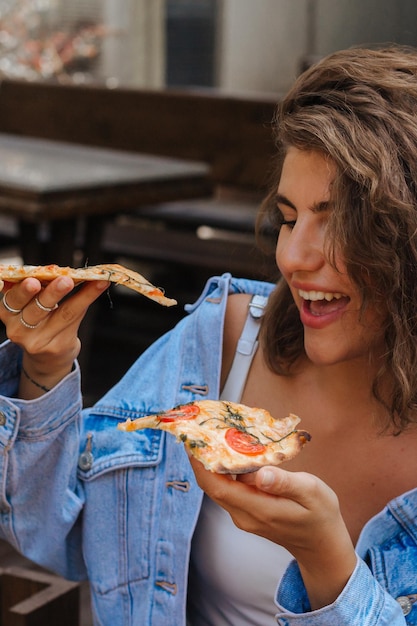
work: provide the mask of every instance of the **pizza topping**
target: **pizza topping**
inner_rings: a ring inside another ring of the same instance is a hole
[[[249,433],[237,428],[229,428],[225,434],[225,440],[230,447],[236,452],[248,455],[257,455],[263,453],[267,449],[265,445],[261,443],[257,437]]]
[[[189,440],[186,434],[179,437],[184,443],[187,442],[189,448],[192,449],[200,448],[204,448],[208,446],[208,443],[204,441],[201,439],[196,440],[196,439]]]
[[[210,417],[206,420],[199,423],[203,425],[211,421],[216,421],[220,423],[215,428],[228,428],[232,427],[241,430],[245,430],[246,428],[245,421],[243,417],[239,412],[237,408],[233,407],[230,402],[224,402],[222,403],[224,411],[220,411],[218,415]]]
[[[168,411],[159,416],[159,421],[167,423],[168,422],[173,422],[179,420],[187,420],[194,419],[200,412],[199,407],[195,404],[187,404],[178,407],[170,411]]]
[[[124,422],[117,425],[120,430],[129,431],[146,428],[151,428],[163,430],[175,436],[178,441],[183,443],[188,451],[211,471],[222,473],[240,474],[254,471],[265,465],[277,465],[294,457],[310,439],[308,432],[295,429],[300,419],[292,413],[281,419],[275,419],[266,410],[227,401],[203,400],[180,405],[170,410]]]

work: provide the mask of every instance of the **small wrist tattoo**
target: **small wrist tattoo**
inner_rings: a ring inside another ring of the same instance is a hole
[[[34,385],[45,392],[49,392],[50,390],[51,389],[41,384],[36,381],[30,376],[22,365],[22,371],[25,377]]]

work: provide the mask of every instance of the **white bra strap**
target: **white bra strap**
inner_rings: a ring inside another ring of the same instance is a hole
[[[258,345],[258,337],[260,325],[260,320],[263,314],[267,300],[266,296],[254,295],[251,300],[248,307],[248,314],[239,340],[237,346],[234,358],[228,377],[220,395],[220,399],[235,402],[240,402],[243,391],[251,364]]]

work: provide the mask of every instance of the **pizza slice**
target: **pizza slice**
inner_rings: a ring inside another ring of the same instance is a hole
[[[119,423],[118,428],[123,431],[133,431],[147,428],[164,430],[174,435],[179,442],[183,442],[188,450],[208,469],[217,473],[239,474],[254,471],[264,465],[278,465],[294,457],[311,438],[308,432],[295,429],[300,419],[292,414],[282,419],[274,419],[267,410],[259,408],[251,408],[242,404],[225,401],[206,400],[188,403],[165,412]]]
[[[79,268],[63,267],[52,264],[44,266],[37,266],[25,265],[21,266],[9,265],[0,265],[0,280],[13,283],[22,281],[24,278],[32,277],[36,278],[42,282],[48,282],[60,276],[66,275],[72,278],[75,283],[79,283],[87,281],[104,280],[124,286],[137,292],[165,306],[171,306],[177,304],[176,300],[166,297],[163,291],[159,288],[151,284],[148,280],[138,273],[123,266],[118,264],[104,264]]]

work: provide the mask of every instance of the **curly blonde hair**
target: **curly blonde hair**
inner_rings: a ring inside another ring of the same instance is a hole
[[[383,302],[387,312],[384,330],[386,357],[373,384],[374,395],[387,407],[392,422],[400,431],[406,427],[417,413],[417,95],[417,49],[392,46],[380,49],[349,49],[331,54],[302,74],[278,106],[274,125],[278,154],[271,191],[261,210],[258,223],[262,224],[266,217],[271,225],[277,220],[275,196],[284,158],[289,145],[304,150],[316,150],[329,157],[335,162],[338,172],[331,191],[334,206],[327,233],[329,258],[334,260],[335,250],[340,251],[346,263],[348,273],[362,294],[363,308]],[[281,280],[271,298],[264,319],[261,336],[269,366],[278,374],[289,374],[295,361],[304,353],[302,324],[286,283]],[[389,400],[381,393],[381,381],[388,376],[392,384]]]

